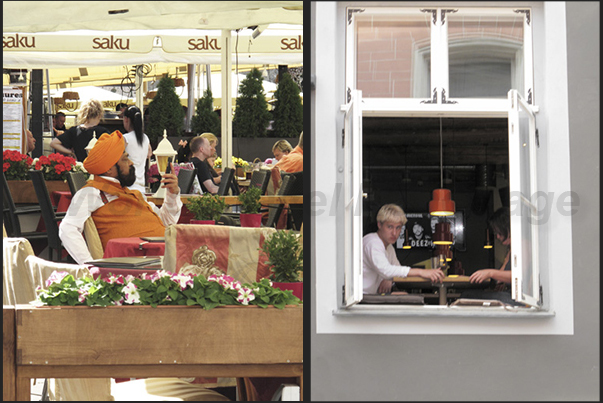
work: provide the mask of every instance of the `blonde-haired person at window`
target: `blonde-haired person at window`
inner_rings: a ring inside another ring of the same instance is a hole
[[[398,260],[393,245],[399,237],[403,226],[408,221],[401,207],[395,204],[385,204],[380,209],[377,215],[378,231],[365,235],[363,239],[363,294],[387,293],[391,292],[394,277],[418,276],[430,280],[435,283],[440,283],[445,276],[441,269],[424,269],[402,266]]]
[[[83,104],[77,116],[77,124],[64,132],[64,133],[52,139],[50,146],[57,151],[69,156],[76,158],[77,161],[83,162],[87,155],[85,148],[93,137],[94,132],[98,140],[102,134],[110,131],[106,128],[99,125],[100,121],[104,114],[102,103],[95,99],[91,99]]]

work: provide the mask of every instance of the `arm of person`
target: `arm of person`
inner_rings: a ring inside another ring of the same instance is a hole
[[[215,184],[218,185],[221,183],[222,176],[221,174],[219,175],[212,178],[214,179],[212,179]]]
[[[492,279],[509,284],[511,284],[512,280],[512,272],[509,270],[504,271],[495,269],[484,269],[474,272],[470,277],[470,283],[481,283],[488,280]]]
[[[407,277],[410,269],[408,266],[401,266],[397,260],[397,258],[395,264],[390,263],[386,255],[386,251],[384,246],[379,240],[379,243],[368,245],[364,249],[365,258],[371,263],[367,267],[372,266],[379,274],[382,277],[391,281],[394,277]]]
[[[153,153],[151,145],[149,143],[148,150],[147,159],[151,157],[152,155],[152,151]]]
[[[216,186],[212,179],[208,179],[204,181],[203,184],[208,191],[213,194],[216,194],[219,188],[220,187]]]
[[[178,180],[176,175],[172,173],[168,174],[164,174],[161,181],[161,187],[166,188],[166,194],[161,208],[159,208],[153,203],[149,202],[161,219],[164,225],[166,226],[177,224],[180,216],[183,203],[182,202],[180,196],[180,190],[178,184]]]
[[[443,272],[440,268],[434,269],[429,269],[411,268],[409,271],[408,276],[415,276],[430,280],[434,283],[438,283],[442,282],[442,281],[445,276]]]
[[[90,217],[92,213],[103,205],[99,190],[91,187],[85,187],[76,193],[73,197],[65,216],[59,226],[59,236],[63,245],[68,252],[78,264],[82,264],[93,259],[82,233],[85,221]]]
[[[56,137],[51,140],[50,145],[52,148],[62,153],[72,157],[75,158],[75,155],[74,151],[68,148],[63,145],[59,138]]]

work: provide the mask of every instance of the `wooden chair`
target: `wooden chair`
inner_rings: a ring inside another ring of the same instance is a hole
[[[189,194],[191,193],[194,180],[197,174],[197,167],[191,170],[187,169],[180,169],[178,173],[178,183],[180,190],[180,194]]]
[[[9,237],[23,237],[29,240],[46,239],[48,234],[45,232],[23,232],[21,228],[19,216],[33,214],[41,215],[41,210],[40,206],[27,206],[17,207],[14,202],[7,180],[3,172],[2,176],[3,188],[3,221],[6,225],[6,230]]]
[[[43,219],[46,227],[48,238],[49,259],[52,260],[53,250],[55,250],[57,255],[56,260],[61,262],[63,248],[62,243],[59,237],[59,229],[58,231],[59,222],[65,217],[65,213],[59,213],[55,212],[43,175],[42,171],[30,170],[29,172],[40,206]]]
[[[84,186],[85,186],[87,181],[86,176],[83,172],[67,172],[67,180],[70,190],[73,195]]]

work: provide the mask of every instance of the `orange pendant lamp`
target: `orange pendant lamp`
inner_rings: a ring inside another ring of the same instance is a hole
[[[442,121],[440,117],[440,157],[441,179],[441,189],[433,189],[433,199],[429,203],[429,211],[432,216],[449,216],[455,214],[455,202],[451,198],[451,190],[443,188],[443,172],[442,137]]]

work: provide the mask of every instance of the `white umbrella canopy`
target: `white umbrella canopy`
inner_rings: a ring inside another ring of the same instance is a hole
[[[191,29],[204,29],[233,30],[253,26],[267,25],[272,23],[293,24],[303,24],[303,1],[136,1],[132,2],[114,1],[3,1],[3,32],[18,32],[23,33],[50,32],[87,29],[106,31],[132,30]]]

